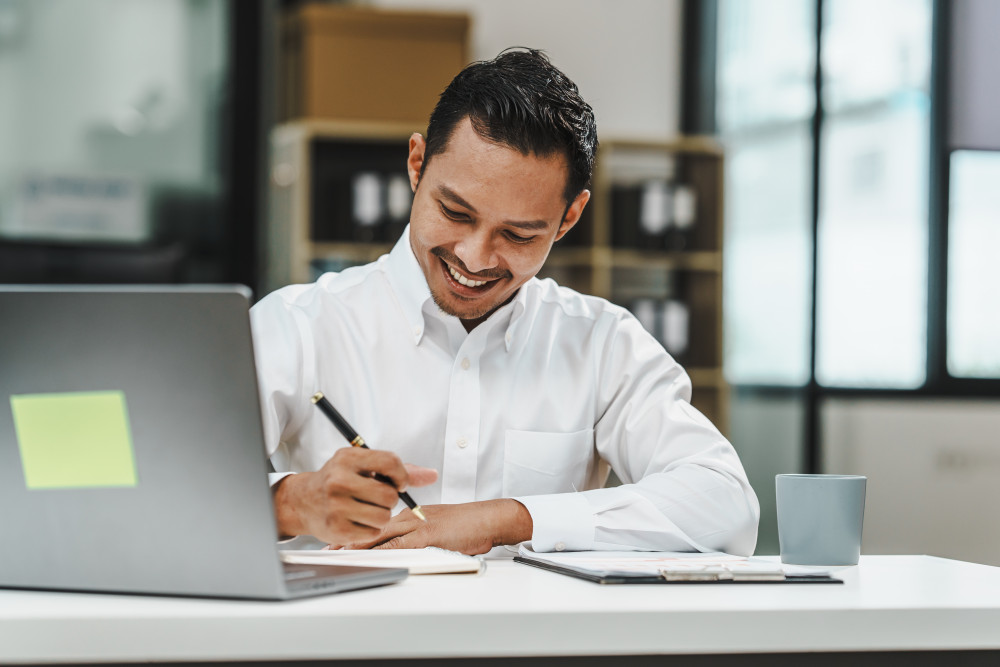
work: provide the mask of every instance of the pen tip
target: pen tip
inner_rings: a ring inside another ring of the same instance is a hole
[[[412,512],[419,518],[423,521],[428,522],[420,507],[418,506],[413,508],[412,507]]]
[[[311,400],[314,404],[321,400],[324,396],[322,392],[318,392],[313,395]]]

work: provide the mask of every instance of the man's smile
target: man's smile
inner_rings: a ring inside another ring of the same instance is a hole
[[[499,282],[501,278],[494,278],[478,279],[469,277],[443,259],[439,257],[447,283],[451,289],[457,296],[469,298],[479,297],[487,293]]]
[[[449,266],[449,271],[454,278],[463,285],[470,287],[479,287],[486,284],[487,281],[480,281],[467,279],[452,267]]]

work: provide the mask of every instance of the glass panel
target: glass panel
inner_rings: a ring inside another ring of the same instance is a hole
[[[931,45],[931,6],[928,0],[831,0],[824,4],[824,103],[827,107],[821,143],[817,341],[817,381],[828,386],[911,388],[921,385],[926,379],[926,292],[929,108],[929,57]]]
[[[957,151],[951,154],[949,208],[947,358],[948,371],[953,377],[1000,378],[1000,266],[997,262],[997,249],[1000,245],[1000,170],[1000,152]]]
[[[724,276],[725,354],[725,372],[728,382],[749,384],[802,385],[809,380],[809,358],[811,271],[810,195],[811,131],[805,121],[777,131],[727,140],[726,193],[727,226]]]
[[[719,9],[718,60],[718,125],[726,151],[725,182],[726,194],[724,298],[725,334],[725,371],[728,382],[748,384],[802,385],[809,379],[811,236],[810,228],[811,158],[810,119],[813,112],[814,29],[815,17],[812,3],[790,0],[745,1],[720,0]]]
[[[0,5],[0,244],[23,261],[13,278],[39,282],[71,280],[108,282],[194,280],[216,280],[222,278],[222,206],[225,190],[219,157],[223,138],[220,128],[228,74],[227,49],[227,3],[196,0],[88,0],[13,0]],[[50,273],[56,253],[63,273]]]
[[[718,15],[718,32],[717,123],[722,132],[731,132],[745,127],[804,118],[812,114],[814,107],[813,91],[815,14],[813,3],[800,0],[719,0]]]

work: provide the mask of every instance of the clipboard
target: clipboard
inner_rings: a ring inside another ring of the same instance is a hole
[[[514,561],[523,564],[601,584],[804,584],[809,583],[842,584],[843,580],[832,576],[826,571],[784,566],[778,563],[720,553],[636,552],[587,552],[537,553],[522,545]]]

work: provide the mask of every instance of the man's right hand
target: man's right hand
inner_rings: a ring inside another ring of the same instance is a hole
[[[280,536],[285,537],[307,534],[334,545],[365,542],[375,539],[390,520],[392,509],[398,501],[398,493],[410,486],[424,486],[437,480],[437,471],[405,464],[392,452],[349,447],[339,449],[318,471],[289,475],[279,482],[274,491],[274,503]],[[395,486],[373,479],[372,474],[379,474],[391,480]]]

